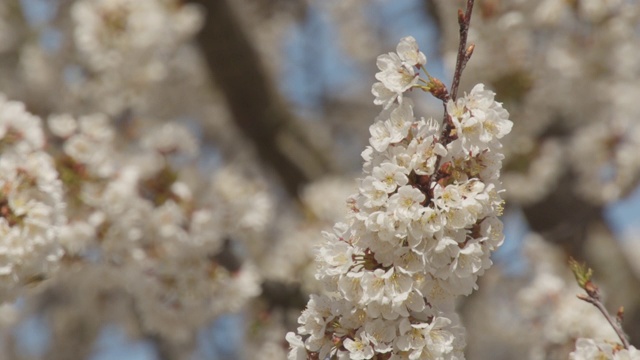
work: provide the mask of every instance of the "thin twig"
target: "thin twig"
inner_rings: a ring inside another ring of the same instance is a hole
[[[460,28],[459,32],[460,38],[455,70],[451,90],[451,98],[455,101],[457,97],[457,93],[462,72],[473,52],[474,46],[472,45],[467,48],[467,38],[470,25],[472,11],[474,3],[474,0],[468,0],[464,14],[460,8],[458,14],[458,20]]]
[[[619,322],[613,319],[604,306],[601,302],[598,289],[594,285],[595,291],[586,290],[588,296],[582,295],[578,295],[577,297],[582,300],[592,304],[603,314],[606,319],[610,324],[620,339],[625,349],[629,349],[630,344]]]

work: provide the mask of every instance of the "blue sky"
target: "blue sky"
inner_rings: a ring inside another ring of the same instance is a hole
[[[287,37],[284,49],[286,56],[285,64],[286,74],[279,84],[284,94],[294,105],[303,110],[312,110],[320,103],[323,92],[339,95],[346,91],[362,91],[361,87],[355,87],[351,85],[372,83],[374,78],[370,67],[361,68],[340,49],[341,44],[336,40],[340,35],[332,25],[329,15],[312,6],[306,21],[294,27]],[[444,66],[437,54],[437,32],[432,22],[427,18],[426,11],[422,8],[423,2],[415,0],[398,0],[394,1],[371,1],[366,16],[379,27],[380,41],[385,44],[389,51],[393,51],[400,38],[410,35],[414,36],[418,42],[422,51],[427,55],[430,73],[436,77],[444,78]]]

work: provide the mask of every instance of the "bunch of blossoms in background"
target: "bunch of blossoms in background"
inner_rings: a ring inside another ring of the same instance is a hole
[[[5,99],[4,95],[0,95],[0,300],[14,297],[16,289],[27,284],[39,282],[55,269],[63,251],[58,242],[58,237],[61,227],[66,221],[62,186],[52,158],[44,151],[45,141],[41,120],[37,117],[28,113],[22,103]]]
[[[51,152],[55,156],[66,194],[69,223],[62,227],[58,241],[64,250],[66,263],[89,266],[88,253],[93,252],[91,262],[104,264],[114,276],[113,287],[125,288],[135,301],[138,320],[143,330],[180,342],[188,342],[196,330],[220,314],[237,310],[259,293],[258,277],[253,265],[244,262],[235,268],[227,267],[217,257],[223,250],[225,239],[240,232],[224,222],[227,210],[242,220],[242,204],[227,201],[223,206],[221,199],[225,190],[210,191],[218,196],[195,196],[195,189],[207,187],[208,179],[192,170],[191,163],[198,158],[199,145],[197,140],[185,126],[171,122],[130,133],[128,139],[103,113],[77,117],[63,114],[49,117],[48,126],[53,136],[49,139]],[[253,206],[253,218],[265,218],[260,213],[267,213],[270,201],[266,198],[262,207]],[[260,221],[244,221],[235,227],[255,228]],[[254,198],[260,198],[261,192],[251,191]],[[250,186],[242,183],[247,193]]]
[[[411,100],[402,97],[407,90],[417,87],[442,95],[443,84],[430,77],[428,82],[419,78],[418,73],[427,62],[412,36],[401,40],[395,53],[380,56],[377,62],[380,69],[372,91],[383,110],[371,127],[370,146],[364,152],[363,178],[359,180],[359,192],[349,200],[351,210],[344,223],[336,224],[332,233],[323,233],[326,241],[319,249],[317,278],[322,281],[326,293],[312,296],[299,319],[298,335],[290,332],[286,337],[292,348],[288,359],[463,359],[464,331],[453,309],[456,296],[470,294],[476,287],[477,278],[491,265],[490,255],[503,241],[502,224],[498,217],[502,210],[499,177],[502,159],[500,138],[510,132],[512,125],[507,112],[480,83],[470,93],[456,100],[448,99],[448,95],[438,97],[446,101],[445,125],[441,125],[433,119],[415,119]],[[418,85],[423,80],[428,86]]]

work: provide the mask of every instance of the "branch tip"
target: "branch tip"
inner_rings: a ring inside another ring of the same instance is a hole
[[[465,57],[467,60],[468,61],[472,55],[475,48],[475,44],[470,44],[467,48],[465,55]]]
[[[611,326],[618,336],[624,348],[629,349],[630,345],[629,341],[621,326],[624,310],[623,306],[619,308],[615,319],[611,316],[600,299],[600,294],[598,286],[591,281],[592,274],[592,270],[583,263],[578,263],[575,259],[571,258],[569,260],[569,265],[580,287],[585,290],[586,294],[577,294],[576,296],[580,299],[594,305],[602,314]]]
[[[458,20],[460,27],[459,31],[460,37],[455,70],[451,90],[451,99],[455,100],[456,98],[462,72],[474,49],[474,45],[467,47],[467,40],[468,34],[474,2],[474,0],[467,0],[466,10],[458,9]]]

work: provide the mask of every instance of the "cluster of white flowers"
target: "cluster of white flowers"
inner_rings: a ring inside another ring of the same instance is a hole
[[[62,185],[55,167],[53,159],[44,151],[45,139],[40,119],[25,110],[24,104],[6,99],[0,94],[0,280],[0,299],[11,295],[11,291],[17,286],[39,281],[47,277],[49,272],[54,268],[62,253],[58,243],[58,237],[61,226],[66,222]]]
[[[202,83],[201,69],[175,72],[176,64],[186,68],[196,63],[189,41],[204,20],[199,7],[179,0],[79,0],[57,8],[56,19],[32,26],[28,39],[7,26],[25,20],[18,0],[0,3],[0,50],[12,50],[21,68],[6,67],[15,78],[3,76],[2,84],[12,96],[22,98],[37,112],[46,114],[46,129],[40,119],[26,112],[23,104],[0,97],[0,292],[0,303],[23,295],[19,312],[26,314],[28,306],[75,274],[88,281],[73,285],[83,308],[105,309],[90,295],[98,286],[96,277],[127,295],[136,313],[140,331],[172,340],[191,341],[198,329],[221,314],[236,311],[261,292],[259,272],[244,253],[235,265],[227,267],[223,257],[225,240],[252,226],[258,239],[269,223],[273,202],[263,187],[251,192],[245,187],[242,200],[226,193],[227,203],[216,202],[208,172],[198,171],[200,145],[190,128],[178,123],[156,123],[161,120],[189,117],[165,95],[179,87],[152,86],[189,73],[181,84]],[[61,31],[46,50],[40,47],[39,36],[50,35],[52,27]],[[67,318],[56,322],[56,332],[63,328],[70,334],[75,332]],[[93,326],[103,326],[92,313],[84,325],[90,334]],[[233,210],[241,222],[234,223],[226,216]],[[93,267],[102,269],[105,277],[91,275]],[[60,95],[50,102],[50,88]],[[252,178],[244,184],[235,185],[256,186]],[[254,195],[265,199],[250,202]]]
[[[51,133],[64,141],[63,152],[69,160],[86,167],[86,171],[93,175],[101,177],[106,177],[112,175],[115,170],[113,143],[116,132],[110,125],[110,119],[106,116],[102,114],[94,114],[80,117],[78,120],[67,114],[49,116],[48,125]]]
[[[217,204],[225,213],[224,217],[228,223],[228,227],[235,229],[235,233],[242,233],[244,238],[252,238],[251,234],[262,233],[273,220],[274,216],[275,199],[266,191],[267,187],[265,183],[253,179],[242,172],[238,167],[228,166],[218,170],[213,178],[211,190]]]
[[[95,69],[115,68],[126,64],[131,66],[131,61],[144,59],[159,60],[152,58],[160,52],[169,52],[198,30],[202,21],[202,15],[194,6],[182,5],[176,0],[81,0],[73,4],[72,15],[75,22],[75,43],[81,53],[85,55],[90,66]],[[163,68],[159,63],[151,62],[147,64],[149,71]]]
[[[572,360],[596,360],[600,359],[621,360],[636,360],[640,359],[640,351],[631,345],[629,349],[625,349],[619,344],[603,341],[598,341],[591,339],[581,338],[576,341],[576,350],[570,354],[569,359]]]
[[[382,71],[376,74],[376,79],[380,81],[372,86],[372,92],[377,98],[373,101],[377,105],[383,105],[386,110],[396,102],[402,103],[403,93],[410,89],[417,84],[419,78],[414,67],[420,67],[426,65],[426,58],[424,54],[419,51],[417,44],[413,38],[406,37],[399,42],[395,53],[393,52],[379,56],[377,60],[377,66]]]
[[[234,310],[259,293],[257,273],[249,263],[239,269],[227,269],[214,258],[222,249],[224,237],[231,232],[222,221],[224,208],[213,203],[210,197],[193,198],[193,188],[202,184],[190,185],[182,170],[196,157],[199,144],[187,128],[177,123],[169,123],[150,129],[138,140],[134,137],[128,147],[116,147],[114,143],[115,130],[105,115],[82,116],[77,120],[67,114],[49,118],[50,131],[59,137],[56,141],[61,150],[59,165],[71,202],[68,211],[74,218],[65,228],[61,242],[69,256],[86,257],[88,248],[104,262],[117,265],[112,271],[128,273],[122,279],[121,286],[130,290],[137,303],[142,324],[147,330],[182,340],[190,339],[192,331],[219,314]]]
[[[179,87],[180,81],[190,71],[184,71],[184,62],[192,64],[188,42],[202,25],[204,17],[198,6],[175,0],[81,0],[73,3],[70,15],[74,25],[73,36],[78,66],[74,81],[64,84],[70,87],[74,98],[82,99],[86,105],[90,103],[92,111],[99,111],[119,116],[121,112],[133,109],[140,110],[156,110],[167,105],[162,103],[164,99],[157,99],[157,95]],[[173,81],[173,87],[159,86]]]
[[[402,96],[418,82],[418,71],[427,61],[412,37],[401,39],[396,52],[378,57],[378,82],[372,87],[377,103],[385,107],[371,128],[370,146],[364,152],[364,177],[359,182],[359,192],[349,200],[351,208],[346,223],[337,223],[332,233],[323,233],[327,241],[319,249],[317,259],[319,266],[317,278],[323,282],[325,294],[312,296],[299,321],[298,335],[290,333],[286,336],[292,348],[289,358],[297,360],[310,358],[369,359],[380,356],[385,359],[462,359],[465,344],[464,331],[454,311],[454,301],[457,296],[470,294],[476,287],[476,280],[492,263],[489,256],[503,241],[502,224],[498,218],[502,210],[499,177],[502,159],[500,139],[510,132],[512,125],[507,112],[480,83],[469,94],[447,104],[447,125],[443,127],[436,121],[414,118],[412,102]]]
[[[157,123],[169,119],[186,119],[192,125],[195,121],[189,116],[205,107],[185,110],[185,99],[174,96],[182,84],[192,89],[205,83],[204,68],[190,41],[204,21],[202,7],[179,0],[77,0],[59,9],[59,22],[65,21],[61,61],[46,61],[52,74],[62,74],[61,97],[52,107],[42,106],[42,112],[57,111],[48,118],[47,149],[60,175],[61,187],[68,207],[58,213],[69,218],[60,225],[58,241],[63,252],[60,271],[101,265],[113,276],[114,284],[132,298],[143,331],[160,335],[164,339],[192,340],[196,330],[220,314],[237,310],[260,292],[260,273],[236,240],[244,240],[251,235],[254,243],[263,240],[274,215],[274,199],[262,183],[249,178],[242,182],[222,171],[212,180],[199,166],[214,156],[199,153],[201,147],[191,128],[179,123]],[[236,251],[237,262],[227,262],[225,256]],[[0,156],[4,160],[6,147],[0,146]],[[64,64],[64,71],[55,68],[57,62]],[[50,281],[47,286],[56,287],[58,282]],[[9,276],[17,277],[14,268]]]

